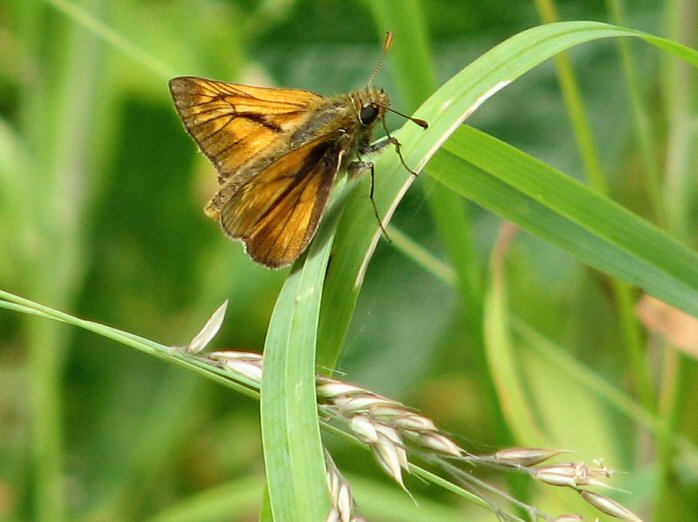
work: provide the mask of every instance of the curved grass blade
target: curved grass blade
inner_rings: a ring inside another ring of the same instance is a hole
[[[351,188],[346,185],[339,188],[306,257],[295,264],[276,302],[265,342],[263,378],[261,392],[261,413],[262,433],[269,498],[274,521],[323,520],[330,507],[325,475],[324,459],[319,428],[315,387],[315,349],[323,285],[338,215]]]
[[[478,105],[498,90],[557,53],[583,43],[603,38],[627,36],[638,37],[698,67],[698,53],[688,47],[637,31],[594,22],[566,22],[539,26],[516,35],[497,46],[466,67],[434,93],[414,115],[428,121],[431,126],[425,132],[408,122],[395,136],[399,138],[406,163],[418,172]],[[336,244],[325,290],[325,300],[333,305],[323,307],[323,312],[319,356],[326,361],[335,361],[344,340],[368,262],[380,237],[379,228],[367,199],[368,190],[363,188],[356,192],[339,226]],[[375,197],[377,206],[385,214],[384,223],[388,220],[414,178],[404,170],[396,155],[386,152],[376,162],[376,175]]]
[[[614,202],[597,194],[582,184],[494,138],[464,125],[433,159],[429,167],[431,175],[460,194],[533,232],[568,252],[581,261],[620,279],[694,315],[698,315],[698,256],[665,233]]]

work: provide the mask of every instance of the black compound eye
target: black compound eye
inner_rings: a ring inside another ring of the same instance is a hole
[[[368,125],[374,122],[378,116],[379,112],[378,106],[372,103],[363,106],[360,111],[359,118],[362,124]]]

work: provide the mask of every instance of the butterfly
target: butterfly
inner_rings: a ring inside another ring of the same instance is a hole
[[[389,32],[378,64],[366,87],[348,94],[327,97],[305,90],[247,86],[190,76],[177,77],[169,81],[169,87],[176,108],[187,130],[218,172],[218,191],[204,208],[205,215],[219,221],[226,236],[244,242],[248,254],[256,261],[270,268],[278,268],[291,264],[305,251],[316,232],[338,174],[345,171],[351,174],[369,168],[373,179],[373,164],[362,160],[363,155],[378,151],[392,143],[404,165],[397,140],[390,135],[385,124],[385,111],[390,110],[390,99],[383,90],[371,86],[393,37]],[[387,136],[381,141],[372,144],[374,127],[380,120]],[[407,117],[424,128],[428,127],[425,121]]]

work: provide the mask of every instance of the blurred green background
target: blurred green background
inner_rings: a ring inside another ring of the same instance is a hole
[[[27,0],[0,4],[0,288],[77,315],[169,344],[186,344],[220,302],[230,299],[229,314],[215,348],[261,351],[271,310],[287,271],[270,271],[252,263],[200,210],[215,190],[215,173],[181,126],[166,88],[169,77],[188,74],[244,83],[303,88],[329,95],[361,88],[375,66],[384,33],[369,2],[113,0],[76,2]],[[240,497],[234,510],[212,515],[210,520],[256,520],[263,493],[263,470],[257,404],[215,384],[83,331],[4,311],[0,313],[0,520],[146,520],[168,509],[182,514],[188,498],[223,487]],[[518,440],[504,421],[481,346],[481,336],[468,321],[468,311],[483,305],[464,306],[455,290],[430,275],[391,244],[381,240],[368,272],[339,367],[351,381],[419,408],[474,452],[543,442]],[[620,501],[653,520],[689,520],[698,510],[698,466],[671,458],[672,453],[636,427],[635,423],[540,355],[521,346],[520,357],[537,403],[530,405],[551,443],[577,451],[581,461],[603,456],[610,466],[631,472],[621,482],[633,495]],[[602,378],[632,397],[639,393],[623,347],[623,332],[609,281],[539,239],[522,232],[506,250],[507,283],[513,313]],[[618,44],[608,41],[579,47],[571,53],[613,199],[651,220],[629,94],[622,77]],[[491,99],[468,122],[584,181],[584,170],[552,62],[545,64]],[[482,53],[517,32],[541,23],[540,5],[530,2],[441,1],[395,3],[395,9],[413,10],[425,32],[440,83]],[[667,85],[660,54],[647,46],[632,46],[661,168],[670,170],[676,152],[676,118],[694,121],[680,150],[695,150],[696,80]],[[647,363],[659,387],[653,393],[677,404],[673,421],[690,440],[698,435],[693,406],[698,400],[695,363],[685,360],[675,378],[680,384],[666,390],[666,345],[642,331]],[[695,44],[697,2],[628,1],[621,24]],[[360,492],[392,487],[368,454],[328,437],[339,467],[356,480],[359,504],[369,520],[405,520],[379,506],[396,491],[362,504]],[[430,189],[419,179],[401,204],[392,223],[437,256],[446,259],[425,200]],[[485,285],[490,255],[502,223],[498,217],[469,205]],[[493,515],[414,480],[409,487],[443,506],[444,519],[495,520]],[[558,2],[559,19],[613,21],[613,2],[567,0]],[[585,509],[571,493],[547,495],[519,480],[508,483],[519,496],[561,513]],[[672,231],[695,246],[695,179],[681,190],[683,218]],[[416,109],[398,89],[389,58],[376,83],[390,92],[394,108],[408,113]],[[684,96],[689,113],[674,113],[677,96]],[[63,492],[54,491],[58,475]]]

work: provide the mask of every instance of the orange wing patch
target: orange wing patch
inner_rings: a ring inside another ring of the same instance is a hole
[[[284,155],[238,189],[221,211],[220,222],[227,236],[245,241],[248,254],[257,261],[271,267],[280,267],[293,262],[305,249],[317,230],[321,216],[328,202],[330,191],[337,173],[343,151],[340,137],[333,133],[314,140]]]
[[[283,136],[288,136],[306,121],[312,107],[322,101],[324,97],[308,91],[288,89],[261,88],[191,77],[178,77],[170,81],[170,90],[177,109],[188,131],[219,172],[219,183],[225,181],[262,154],[268,155],[275,150],[282,150],[284,143]]]

